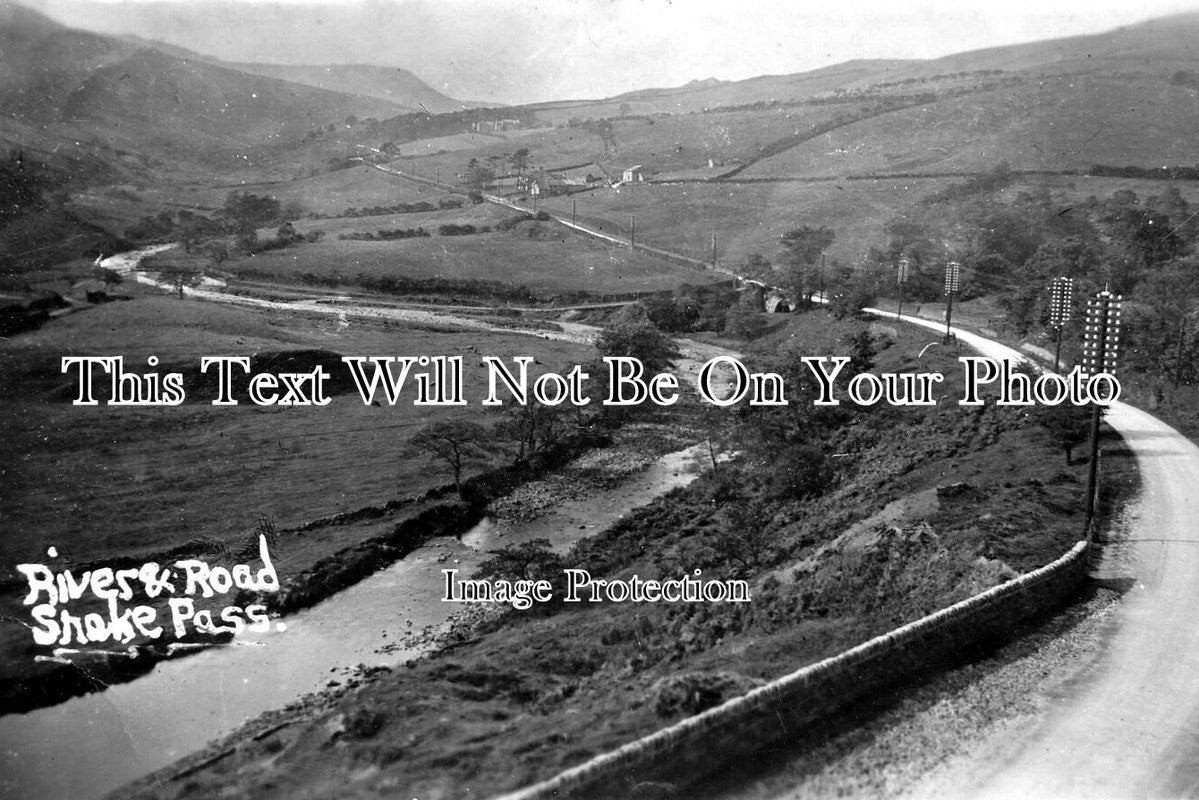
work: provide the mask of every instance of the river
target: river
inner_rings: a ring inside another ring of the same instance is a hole
[[[442,569],[457,568],[468,574],[495,548],[535,538],[548,538],[562,551],[581,538],[609,526],[626,512],[696,478],[699,448],[670,453],[612,487],[558,503],[549,512],[528,521],[486,519],[458,540],[436,539],[391,566],[310,609],[281,618],[285,630],[244,636],[229,644],[158,664],[150,673],[131,682],[25,714],[0,716],[0,797],[86,800],[106,793],[197,750],[263,712],[281,707],[305,694],[325,687],[332,680],[344,681],[346,671],[361,663],[368,666],[400,664],[428,650],[430,637],[409,634],[446,625],[456,607],[441,601]]]

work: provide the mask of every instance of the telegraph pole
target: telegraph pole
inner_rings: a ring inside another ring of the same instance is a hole
[[[713,233],[711,237],[711,258],[712,268],[716,270],[717,262],[717,249],[716,251],[717,238],[716,233]]]
[[[1073,298],[1073,279],[1063,276],[1054,279],[1051,288],[1050,323],[1056,332],[1056,345],[1054,367],[1054,373],[1058,373],[1060,369],[1060,355],[1063,331],[1064,326],[1070,320]]]
[[[635,215],[630,215],[630,248],[635,248]]]
[[[1178,344],[1175,362],[1175,370],[1173,380],[1173,387],[1176,391],[1180,384],[1185,349],[1186,337],[1186,329],[1187,321],[1184,314],[1180,321],[1180,326]]]
[[[896,278],[898,287],[899,295],[897,314],[897,321],[902,318],[902,306],[904,298],[904,286],[908,280],[910,267],[910,259],[904,255],[897,261],[897,274]]]
[[[944,344],[948,345],[952,340],[951,326],[953,298],[959,287],[960,271],[961,266],[959,262],[951,261],[946,264],[945,273],[945,293],[947,298],[946,317],[946,329],[944,339]]]
[[[825,292],[825,252],[821,253],[819,280],[820,286],[820,295],[822,302],[826,299]]]
[[[1104,372],[1114,375],[1117,364],[1120,318],[1121,296],[1113,295],[1106,289],[1088,301],[1087,318],[1084,338],[1082,371],[1090,377]],[[1096,513],[1099,445],[1098,444],[1101,409],[1099,403],[1092,403],[1089,449],[1088,480],[1086,495],[1086,529],[1089,537],[1091,524]]]

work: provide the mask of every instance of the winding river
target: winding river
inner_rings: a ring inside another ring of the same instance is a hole
[[[526,522],[486,519],[458,540],[436,539],[400,561],[310,609],[282,618],[286,630],[246,635],[229,644],[158,664],[150,673],[131,682],[25,714],[0,717],[0,795],[9,798],[70,798],[80,800],[100,796],[197,750],[263,712],[283,706],[334,681],[341,681],[354,666],[396,665],[428,651],[430,637],[410,634],[445,627],[457,606],[441,601],[442,569],[457,568],[468,574],[494,548],[535,538],[547,538],[563,551],[580,538],[609,526],[624,513],[696,478],[699,451],[695,447],[658,458],[648,469],[621,480],[618,485],[556,504],[551,511]]]

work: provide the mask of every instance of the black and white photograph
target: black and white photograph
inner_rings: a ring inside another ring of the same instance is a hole
[[[1199,0],[956,0],[0,0],[0,797],[16,800],[334,799],[477,800],[1172,799],[1199,795]]]

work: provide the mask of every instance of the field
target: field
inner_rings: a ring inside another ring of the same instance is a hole
[[[977,172],[1006,160],[1014,169],[1041,170],[1085,169],[1094,164],[1146,166],[1191,165],[1199,160],[1199,147],[1189,133],[1196,124],[1194,93],[1183,87],[1167,85],[1164,79],[1149,90],[1142,82],[1110,77],[1075,75],[1046,75],[1018,86],[940,100],[936,103],[889,113],[840,128],[759,163],[743,173],[743,177],[797,177],[857,175],[891,172]],[[1150,117],[1144,113],[1147,106],[1156,110]]]
[[[615,158],[624,166],[643,164],[664,174],[675,170],[707,166],[709,158],[718,163],[734,163],[755,157],[761,148],[778,139],[803,133],[815,125],[826,123],[845,110],[841,105],[800,106],[754,111],[678,115],[663,118],[619,120],[613,122],[613,136],[615,140]]]
[[[605,149],[603,142],[597,135],[580,128],[538,128],[536,129],[506,131],[485,136],[472,135],[479,145],[471,149],[464,149],[441,153],[435,152],[411,158],[399,158],[392,163],[395,168],[431,179],[438,177],[442,183],[460,182],[470,159],[475,158],[485,167],[494,167],[498,175],[508,174],[509,164],[503,157],[523,147],[531,152],[531,168],[556,168],[590,162],[604,157]]]
[[[684,283],[705,283],[726,278],[722,275],[696,271],[649,255],[574,234],[561,227],[544,223],[522,223],[509,232],[378,241],[326,241],[261,253],[252,258],[226,262],[222,269],[245,275],[264,274],[296,279],[303,273],[349,277],[358,275],[488,281],[526,287],[546,297],[561,293],[587,293],[599,296],[671,290]],[[375,230],[374,218],[356,220],[356,229]],[[314,227],[325,228],[325,221],[318,221]],[[400,225],[408,228],[401,217]]]
[[[452,474],[408,442],[428,421],[467,417],[487,424],[499,418],[480,417],[476,403],[486,387],[479,353],[531,355],[538,361],[532,372],[567,368],[593,357],[591,347],[501,332],[487,335],[483,352],[479,333],[248,310],[158,296],[94,307],[50,323],[35,332],[6,340],[0,348],[0,399],[7,412],[0,420],[0,516],[6,523],[0,570],[14,576],[16,563],[44,562],[47,547],[57,547],[61,564],[74,566],[152,560],[167,553],[220,553],[242,549],[264,523],[279,532],[336,514],[416,496],[452,481]],[[158,372],[179,371],[194,385],[201,355],[247,355],[275,359],[272,371],[310,371],[315,363],[326,364],[332,401],[326,407],[286,408],[210,406],[211,392],[197,392],[181,407],[71,406],[76,390],[74,376],[59,374],[62,355],[123,355],[128,371],[152,371],[145,359],[159,357]],[[464,355],[467,409],[364,405],[346,378],[339,355],[419,355]],[[275,552],[281,575],[295,576],[395,526],[395,518],[371,526],[329,527],[283,537]],[[22,625],[0,625],[5,660],[0,661],[0,679],[6,681],[45,667],[30,660],[28,632]],[[20,619],[18,580],[5,581],[0,599],[7,620]],[[511,458],[503,448],[470,463],[467,474]]]
[[[453,198],[464,202],[461,208],[436,211],[315,219],[304,218],[293,223],[299,233],[324,231],[327,237],[335,239],[342,234],[359,233],[377,233],[382,230],[425,228],[432,236],[439,236],[438,227],[444,224],[483,226],[489,227],[518,216],[519,212],[488,203],[473,204],[463,196]],[[265,228],[258,231],[259,239],[269,239],[275,236],[275,228]],[[436,202],[435,198],[428,202]]]
[[[74,562],[153,553],[196,537],[239,537],[263,515],[282,526],[419,492],[447,481],[447,474],[404,444],[421,424],[447,410],[364,406],[355,393],[338,396],[325,408],[268,409],[245,405],[219,409],[202,402],[171,408],[76,407],[63,392],[74,380],[58,371],[62,354],[124,355],[128,369],[142,369],[150,354],[161,358],[161,369],[197,369],[201,355],[243,355],[302,350],[344,355],[467,354],[467,397],[479,397],[482,373],[473,354],[479,334],[450,332],[251,311],[162,296],[96,307],[3,343],[4,399],[11,412],[3,417],[5,491],[0,493],[0,513],[6,520],[4,567],[35,556],[51,541]],[[488,352],[532,354],[546,367],[575,364],[590,357],[589,348],[527,336],[496,334],[488,337]],[[318,480],[321,491],[305,490]]]
[[[408,181],[400,181],[368,166],[364,165],[346,169],[320,173],[311,177],[290,181],[226,186],[181,190],[175,199],[180,202],[213,208],[222,207],[228,194],[234,191],[270,195],[284,203],[297,202],[307,211],[330,215],[339,214],[350,208],[385,206],[423,201],[436,203],[438,199],[446,196],[445,192]]]
[[[856,264],[871,246],[885,245],[885,224],[898,212],[917,203],[922,197],[948,185],[947,179],[926,179],[800,183],[730,184],[625,185],[618,190],[601,190],[574,197],[580,223],[589,223],[606,232],[627,236],[630,216],[634,216],[637,240],[705,260],[711,257],[711,235],[716,234],[718,264],[730,268],[740,265],[748,254],[759,253],[773,259],[780,249],[777,240],[785,231],[805,225],[833,227],[837,237],[828,251],[829,257]],[[545,206],[569,217],[572,199],[557,198],[546,201]]]

